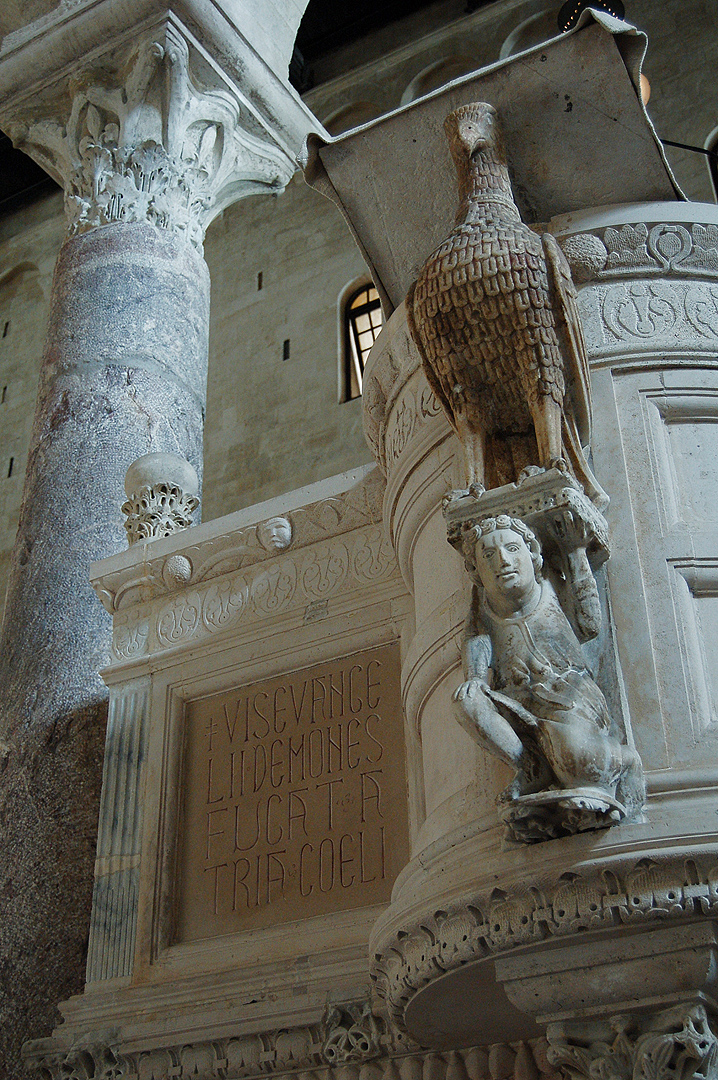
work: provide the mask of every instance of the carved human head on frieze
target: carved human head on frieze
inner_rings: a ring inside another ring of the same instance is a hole
[[[271,554],[285,550],[291,543],[293,535],[291,522],[287,518],[278,516],[261,523],[257,528],[257,534],[259,541],[264,549]]]
[[[483,519],[465,530],[462,540],[462,547],[468,572],[475,583],[483,587],[489,605],[501,615],[520,610],[534,593],[541,578],[542,558],[540,545],[535,535],[522,520],[503,515]]]

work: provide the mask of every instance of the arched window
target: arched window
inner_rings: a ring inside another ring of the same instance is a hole
[[[379,295],[373,284],[365,283],[349,292],[343,306],[343,330],[344,336],[342,401],[348,401],[361,396],[364,368],[367,357],[383,325],[383,317]]]
[[[378,105],[369,101],[357,101],[345,105],[331,112],[323,121],[323,126],[332,136],[336,136],[347,131],[365,124],[378,117],[381,111]]]
[[[704,144],[707,152],[706,159],[716,202],[718,202],[718,126],[711,131]]]
[[[532,48],[560,34],[556,16],[556,9],[552,7],[538,12],[519,23],[502,44],[499,55],[501,60]]]

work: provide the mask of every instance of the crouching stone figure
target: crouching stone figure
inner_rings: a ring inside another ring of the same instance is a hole
[[[516,770],[514,780],[499,798],[500,812],[512,838],[529,842],[612,825],[640,811],[645,795],[640,758],[614,731],[604,696],[590,673],[576,635],[562,609],[550,577],[542,573],[542,556],[538,539],[523,521],[500,514],[464,529],[462,548],[474,586],[464,645],[464,682],[453,695],[458,720],[476,741]]]

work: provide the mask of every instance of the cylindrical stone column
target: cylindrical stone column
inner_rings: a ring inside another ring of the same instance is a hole
[[[201,471],[208,343],[209,277],[203,257],[183,239],[147,224],[114,224],[68,239],[61,249],[54,277],[49,325],[19,527],[9,583],[0,668],[3,693],[0,714],[5,739],[59,720],[106,697],[98,671],[108,660],[109,622],[88,581],[89,562],[119,550],[126,542],[120,511],[125,471],[136,457],[155,450],[180,454]]]
[[[0,1007],[9,1068],[18,1061],[21,1041],[54,1022],[55,1003],[79,988],[88,923],[107,693],[98,673],[108,659],[111,623],[88,582],[89,563],[119,550],[126,542],[120,511],[125,471],[136,457],[154,450],[183,455],[200,471],[207,363],[209,276],[203,257],[187,240],[148,224],[110,224],[67,240],[61,250],[54,278],[49,325],[18,533],[12,563],[0,657],[0,730],[7,747],[0,793],[3,844],[0,848],[0,892],[4,899],[0,931],[0,950],[12,974],[10,986],[0,982]],[[38,941],[44,945],[46,964],[38,965]]]
[[[229,79],[200,60],[201,79],[191,70],[197,47],[175,18],[138,33],[136,42],[128,41],[126,23],[115,42],[113,24],[95,45],[105,50],[94,69],[77,72],[70,81],[65,67],[31,95],[26,90],[37,76],[30,48],[22,87],[19,61],[2,71],[19,96],[0,99],[4,127],[65,186],[70,235],[58,258],[20,521],[10,577],[0,659],[0,969],[0,1075],[9,1080],[24,1075],[20,1052],[23,1041],[47,1034],[57,1021],[56,1003],[81,989],[89,921],[107,695],[98,673],[108,658],[111,622],[89,586],[89,563],[114,553],[126,542],[120,511],[125,473],[135,459],[153,451],[181,455],[201,473],[208,341],[209,274],[200,249],[205,229],[219,209],[250,193],[282,190],[296,166],[283,140],[255,113],[247,115]],[[261,92],[278,90],[263,67]],[[294,109],[291,92],[281,89],[281,99]],[[62,48],[72,48],[58,23]],[[132,723],[123,712],[115,726]],[[120,742],[132,733],[114,731]]]
[[[511,773],[471,743],[452,715],[451,695],[460,680],[459,637],[468,602],[468,578],[446,541],[439,503],[454,482],[452,459],[457,443],[426,383],[400,306],[375,343],[364,380],[364,422],[371,448],[387,476],[384,519],[415,606],[415,633],[401,665],[407,726],[414,740],[408,766],[413,813],[412,857],[394,886],[391,903],[376,922],[370,945],[378,991],[395,1021],[435,1047],[528,1037],[547,1024],[555,1059],[576,1075],[592,1075],[626,1013],[633,1061],[639,1062],[648,1037],[681,1043],[693,1024],[705,1030],[705,1047],[718,1046],[718,1013],[712,1003],[716,984],[717,851],[714,824],[716,798],[718,586],[714,492],[718,478],[718,393],[716,376],[718,275],[715,207],[679,202],[594,208],[551,221],[577,279],[593,391],[593,454],[597,476],[612,498],[607,513],[614,548],[607,566],[607,620],[620,664],[616,682],[645,772],[648,796],[641,816],[613,827],[528,845],[504,839],[494,800]]]

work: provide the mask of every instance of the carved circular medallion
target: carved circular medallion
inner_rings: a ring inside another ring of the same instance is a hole
[[[171,555],[165,562],[162,571],[162,579],[169,588],[177,588],[189,583],[192,575],[192,565],[190,560],[186,557],[182,555]]]

